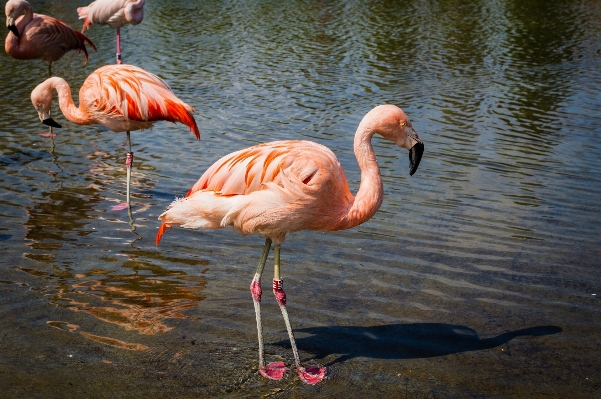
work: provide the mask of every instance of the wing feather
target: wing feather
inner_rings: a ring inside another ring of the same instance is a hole
[[[33,20],[26,26],[25,37],[35,54],[35,58],[43,59],[44,61],[51,62],[58,60],[67,52],[71,50],[76,50],[84,53],[86,64],[88,60],[88,53],[85,43],[89,44],[96,52],[96,46],[84,35],[74,30],[67,24],[55,18],[40,14],[33,14]]]
[[[232,225],[235,230],[245,234],[258,232],[274,239],[283,240],[286,233],[305,229],[332,230],[339,228],[353,202],[353,197],[349,190],[345,174],[335,155],[325,146],[310,141],[279,141],[258,145],[226,155],[213,164],[201,177],[183,199],[175,201],[160,217],[165,227],[175,225],[192,228],[217,228]],[[165,230],[161,227],[157,240]]]
[[[90,28],[92,24],[107,24],[112,27],[115,28],[123,26],[127,21],[124,14],[124,9],[129,0],[97,0],[84,7],[79,7],[77,11],[80,19],[85,18],[84,24],[82,31]]]
[[[200,132],[192,115],[194,109],[176,97],[166,82],[157,76],[140,68],[130,65],[108,65],[97,70],[89,77],[90,81],[89,85],[101,94],[94,99],[94,106],[98,112],[111,115],[118,114],[132,121],[145,122],[153,122],[161,120],[166,120],[174,123],[178,122],[187,125],[199,140]]]
[[[234,152],[221,158],[210,167],[187,193],[187,197],[198,191],[212,191],[221,195],[242,195],[266,189],[266,184],[271,183],[282,185],[282,170],[288,170],[304,184],[308,184],[320,167],[310,159],[305,159],[309,150],[312,156],[318,155],[318,163],[320,157],[327,163],[338,163],[336,157],[325,147],[314,143],[303,141],[277,141],[258,145]]]

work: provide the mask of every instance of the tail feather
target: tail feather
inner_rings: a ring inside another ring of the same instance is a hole
[[[156,237],[156,246],[158,246],[163,235],[167,229],[171,229],[172,228],[164,223],[163,222],[158,230]]]
[[[89,18],[89,8],[90,7],[87,6],[83,7],[77,7],[77,12],[80,20],[81,19],[85,18],[84,24],[83,24],[81,32],[82,34],[85,30],[90,28],[92,24]]]
[[[80,40],[81,45],[79,49],[84,52],[85,56],[85,64],[87,64],[88,60],[88,54],[87,49],[85,44],[88,43],[97,53],[97,48],[91,40],[81,33],[76,31],[74,31]]]
[[[195,136],[197,140],[200,140],[200,132],[198,128],[197,124],[192,114],[194,110],[193,108],[184,104],[179,104],[174,102],[167,99],[166,103],[169,115],[170,121],[175,122],[179,122],[184,124],[190,128],[190,130]]]

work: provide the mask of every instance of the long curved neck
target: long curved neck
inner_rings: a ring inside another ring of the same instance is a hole
[[[72,98],[71,90],[69,85],[63,78],[54,77],[47,80],[48,85],[50,90],[55,89],[57,92],[60,108],[65,117],[72,122],[77,124],[84,125],[93,123],[85,112],[81,108],[76,106]]]
[[[26,26],[33,20],[33,9],[30,4],[25,2],[23,5],[22,11],[25,12],[23,16],[16,24],[17,29],[20,34],[23,34]]]
[[[344,221],[344,228],[351,228],[360,224],[371,218],[379,208],[382,203],[383,197],[383,185],[375,153],[371,142],[374,132],[369,125],[362,121],[357,130],[354,141],[354,150],[361,172],[361,183],[358,191]]]

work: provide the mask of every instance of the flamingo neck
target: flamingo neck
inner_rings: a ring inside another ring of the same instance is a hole
[[[82,125],[92,124],[91,118],[79,107],[76,106],[72,98],[71,90],[69,84],[64,79],[57,77],[52,77],[46,81],[48,85],[48,91],[53,89],[57,91],[58,98],[61,111],[68,120],[74,123]]]
[[[378,164],[371,140],[375,132],[371,128],[368,123],[361,122],[357,130],[354,142],[354,150],[361,172],[361,181],[359,189],[349,210],[343,223],[344,228],[351,228],[360,224],[371,218],[379,208],[383,200],[383,185]]]
[[[23,17],[18,20],[15,25],[19,33],[23,36],[25,28],[33,19],[33,10],[32,6],[28,3],[24,1],[22,10],[24,14],[23,13]]]

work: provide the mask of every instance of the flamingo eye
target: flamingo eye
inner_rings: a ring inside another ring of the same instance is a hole
[[[402,121],[400,123],[401,128],[402,126],[403,128],[406,124],[406,122]]]

